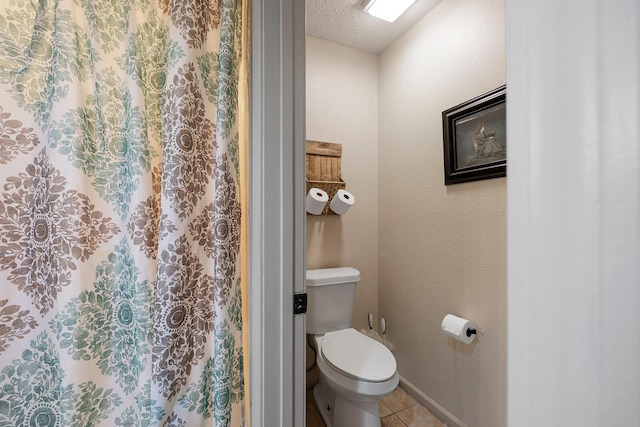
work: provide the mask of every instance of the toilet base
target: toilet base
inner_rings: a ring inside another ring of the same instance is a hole
[[[356,401],[348,400],[332,391],[321,376],[320,381],[313,389],[314,398],[320,414],[327,427],[381,427],[379,405],[377,400],[360,400]]]

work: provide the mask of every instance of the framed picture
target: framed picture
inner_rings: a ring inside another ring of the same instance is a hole
[[[506,154],[507,150],[506,129],[506,85],[496,89],[442,112],[444,147],[444,167],[445,185],[506,176]]]

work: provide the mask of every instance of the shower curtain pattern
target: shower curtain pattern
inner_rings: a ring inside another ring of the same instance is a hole
[[[244,424],[243,405],[244,396],[239,255],[240,245],[239,158],[237,121],[242,4],[241,0],[12,0],[0,5],[0,151],[0,426],[223,426]]]

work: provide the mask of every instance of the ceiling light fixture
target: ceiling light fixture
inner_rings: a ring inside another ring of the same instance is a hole
[[[364,0],[362,4],[366,12],[373,16],[388,22],[393,22],[407,10],[416,0]]]

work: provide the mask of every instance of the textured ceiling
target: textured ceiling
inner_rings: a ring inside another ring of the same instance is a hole
[[[362,10],[362,0],[306,0],[306,34],[376,54],[382,52],[385,48],[408,30],[438,4],[442,0],[418,0],[400,17],[392,24],[369,15]]]

